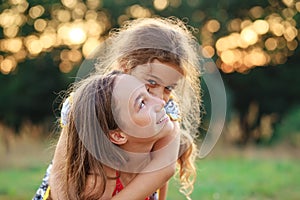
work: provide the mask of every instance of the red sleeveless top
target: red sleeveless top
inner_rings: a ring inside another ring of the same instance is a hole
[[[122,183],[118,174],[118,172],[116,172],[116,174],[118,178],[116,180],[116,186],[112,195],[113,196],[114,196],[121,191],[124,187],[122,184]],[[150,197],[148,197],[144,200],[150,200]]]

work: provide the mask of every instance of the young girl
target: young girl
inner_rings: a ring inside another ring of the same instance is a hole
[[[94,55],[97,59],[96,69],[97,73],[102,74],[117,68],[136,77],[146,84],[148,92],[164,100],[169,105],[174,103],[173,98],[177,101],[181,108],[181,147],[180,157],[178,161],[180,167],[179,174],[182,184],[181,191],[188,196],[192,191],[195,178],[195,172],[194,162],[196,151],[194,141],[200,121],[200,95],[199,72],[199,66],[196,41],[181,20],[173,19],[167,19],[155,18],[153,19],[140,19],[129,22],[121,29],[110,36],[110,37]],[[165,181],[158,178],[151,178],[148,173],[139,175],[123,190],[114,197],[114,199],[124,199],[129,196],[133,199],[139,199],[142,195],[149,194],[149,190],[154,191]],[[179,79],[178,74],[185,78],[185,84],[181,88],[175,87]],[[163,187],[160,191],[160,199],[165,199],[167,187]],[[167,109],[175,120],[177,116],[177,109]],[[136,185],[142,185],[139,183],[145,183],[148,187],[141,188],[140,192],[136,192]],[[57,152],[65,152],[65,149],[58,144]],[[141,195],[135,198],[131,195],[137,194]],[[166,169],[165,173],[174,174]],[[47,186],[48,180],[46,175],[45,184]],[[60,185],[53,182],[53,187]],[[171,93],[173,97],[170,99]],[[59,163],[55,163],[59,166]]]
[[[58,155],[60,161],[63,165],[59,172],[64,179],[61,185],[66,192],[64,199],[109,199],[131,181],[135,174],[131,173],[121,173],[110,166],[124,166],[130,161],[132,166],[141,161],[145,162],[150,156],[148,153],[152,150],[156,141],[173,132],[173,123],[167,116],[164,109],[164,101],[149,94],[146,89],[145,85],[132,76],[126,75],[121,75],[117,72],[113,72],[105,76],[94,75],[76,84],[74,92],[72,96],[72,102],[68,119],[68,123],[63,132],[66,151],[65,155]],[[130,128],[134,124],[142,124],[141,128],[134,127],[141,137],[134,137],[130,134],[125,133],[119,126],[120,122]],[[174,138],[175,144],[168,151],[173,150],[178,152],[178,144]],[[129,152],[138,153],[144,153],[143,156],[132,156]],[[144,133],[148,133],[153,136],[143,137]],[[117,110],[118,116],[113,115]],[[126,120],[129,116],[132,121]],[[127,104],[121,104],[125,100]],[[146,132],[144,127],[148,127]],[[172,161],[176,161],[175,157]],[[170,136],[175,138],[175,135]]]

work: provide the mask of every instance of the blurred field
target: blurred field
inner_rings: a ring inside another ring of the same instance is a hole
[[[250,200],[255,199],[266,200],[270,199],[275,200],[287,199],[292,200],[300,199],[300,167],[300,159],[297,149],[282,145],[270,148],[262,147],[256,148],[252,147],[240,148],[235,148],[231,146],[225,145],[219,142],[213,152],[207,158],[198,161],[198,176],[194,192],[191,198],[196,200],[201,199]],[[7,153],[3,143],[3,137],[0,137],[0,156],[1,160],[0,167],[0,200],[20,200],[31,199],[41,181],[47,166],[51,159],[54,141],[48,138],[39,137],[32,135],[22,135],[16,138],[10,138],[10,149]],[[169,196],[168,200],[179,200],[184,198],[179,192],[178,184],[172,179],[170,186]]]

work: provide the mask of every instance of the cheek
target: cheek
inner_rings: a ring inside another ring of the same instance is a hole
[[[147,111],[140,111],[139,113],[135,115],[134,120],[136,124],[137,125],[143,127],[149,126],[149,125],[153,124],[154,118],[151,114],[151,112]]]
[[[165,102],[168,102],[170,98],[171,94],[172,93],[168,93],[164,92],[163,99]]]

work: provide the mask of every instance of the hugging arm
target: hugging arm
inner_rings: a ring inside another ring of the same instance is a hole
[[[113,197],[112,200],[120,200],[127,199],[129,196],[131,200],[140,200],[145,199],[145,197],[149,196],[159,189],[160,189],[159,200],[163,200],[166,199],[167,193],[168,180],[175,174],[176,166],[176,162],[178,157],[178,153],[180,144],[180,139],[178,122],[174,122],[175,126],[174,133],[170,134],[159,140],[155,143],[152,154],[152,159],[148,165],[143,169],[143,172],[140,172],[124,189]]]

